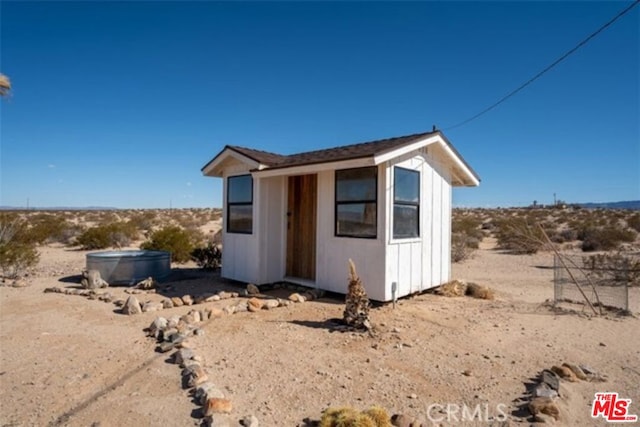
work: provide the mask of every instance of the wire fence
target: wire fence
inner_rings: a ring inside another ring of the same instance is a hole
[[[579,284],[590,303],[595,307],[601,307],[609,309],[629,311],[629,286],[640,286],[640,258],[636,255],[625,255],[618,253],[586,256],[570,256],[562,255],[562,263],[556,254],[554,258],[554,303],[566,302],[582,304],[586,304],[585,299],[575,282]]]

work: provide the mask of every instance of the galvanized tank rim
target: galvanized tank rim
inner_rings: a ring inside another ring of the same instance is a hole
[[[167,251],[136,250],[121,250],[119,251],[107,251],[87,253],[85,256],[95,258],[133,258],[137,259],[142,258],[158,258],[165,257],[171,253]]]

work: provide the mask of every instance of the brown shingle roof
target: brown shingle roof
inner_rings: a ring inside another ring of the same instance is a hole
[[[261,164],[269,166],[277,164],[283,161],[287,157],[281,155],[269,152],[258,150],[237,146],[231,146],[227,146],[227,147],[242,154],[251,159]]]
[[[287,155],[282,155],[236,146],[229,146],[227,147],[238,152],[258,162],[267,166],[271,169],[297,166],[348,160],[370,157],[411,143],[430,135],[436,132],[426,132],[405,136],[385,139],[332,148]]]
[[[446,144],[474,177],[479,181],[479,177],[465,161],[445,136],[438,130],[430,132],[425,132],[409,135],[366,142],[332,148],[287,155],[283,155],[239,146],[228,145],[213,159],[202,168],[203,171],[220,157],[227,150],[232,150],[264,166],[268,169],[276,169],[341,161],[359,159],[371,157],[389,152],[433,135],[439,135]]]

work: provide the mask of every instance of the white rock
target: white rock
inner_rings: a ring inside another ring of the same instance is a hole
[[[130,297],[126,300],[125,304],[122,309],[122,312],[127,315],[138,314],[142,313],[142,310],[139,302],[135,296],[128,296]]]

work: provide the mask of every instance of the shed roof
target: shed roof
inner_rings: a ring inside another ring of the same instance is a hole
[[[392,155],[394,151],[419,142],[435,136],[451,150],[454,157],[460,162],[472,177],[472,181],[480,181],[479,177],[460,155],[448,140],[441,131],[424,132],[403,136],[383,139],[330,148],[287,155],[283,155],[234,145],[228,145],[215,157],[202,168],[204,174],[214,176],[220,176],[215,171],[217,165],[225,159],[225,153],[234,152],[257,164],[255,170],[291,168],[295,167],[376,157],[387,154]]]

